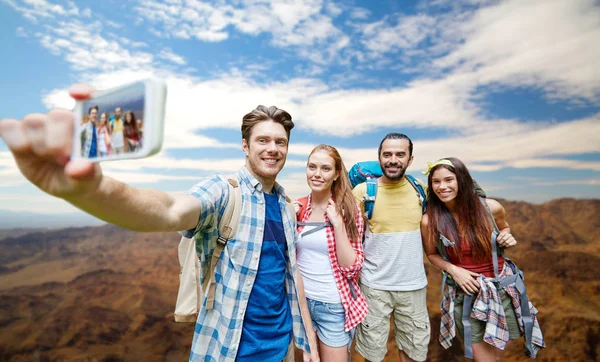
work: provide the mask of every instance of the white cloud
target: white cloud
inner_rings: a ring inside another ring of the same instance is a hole
[[[152,27],[152,32],[160,36],[171,36],[184,39],[195,38],[202,41],[215,42],[224,41],[230,37],[230,32],[234,29],[242,33],[254,36],[264,33],[271,34],[271,45],[283,48],[294,48],[306,57],[315,53],[323,53],[310,59],[317,59],[319,63],[326,63],[334,59],[340,49],[347,45],[346,35],[333,24],[333,18],[342,13],[343,9],[333,3],[324,4],[322,0],[257,0],[240,3],[228,3],[210,4],[195,0],[187,0],[180,2],[167,4],[156,0],[141,0],[136,8],[137,12],[148,21],[161,29]]]
[[[79,210],[65,201],[48,195],[30,185],[26,191],[18,193],[0,193],[0,205],[2,210],[10,210],[16,212],[34,212],[44,214],[52,214],[69,213],[77,211]]]
[[[600,101],[600,69],[596,65],[600,59],[600,49],[597,45],[600,34],[600,9],[593,0],[533,0],[525,2],[518,0],[510,0],[481,8],[471,13],[469,17],[458,22],[445,22],[440,30],[449,29],[447,34],[441,40],[457,45],[449,54],[432,62],[436,67],[453,69],[458,81],[478,85],[497,83],[514,87],[526,86],[543,89],[549,97],[565,99],[584,99],[594,102]]]
[[[35,23],[39,22],[39,18],[53,18],[57,16],[76,16],[80,14],[79,8],[73,2],[69,1],[67,7],[60,5],[51,3],[45,0],[24,0],[20,2],[13,0],[3,0],[1,1],[11,7],[27,19]]]
[[[181,56],[178,55],[174,53],[170,50],[170,49],[167,48],[163,49],[158,53],[158,57],[179,65],[184,65],[187,63],[185,59]]]
[[[10,187],[27,184],[28,182],[22,175],[16,166],[13,161],[7,168],[0,168],[0,178],[3,180],[0,184],[0,190],[5,187]],[[5,162],[0,161],[0,167],[2,167]]]
[[[355,7],[349,11],[349,15],[351,19],[358,20],[364,20],[368,19],[371,14],[372,13],[368,10],[363,8]]]
[[[276,65],[255,59],[251,65],[229,64],[232,68],[209,78],[199,78],[160,69],[186,64],[186,59],[161,45],[154,54],[148,44],[105,33],[100,22],[65,18],[63,14],[74,9],[74,4],[55,9],[46,1],[41,1],[44,7],[26,6],[46,15],[24,10],[25,6],[10,0],[1,0],[24,15],[40,21],[50,18],[41,31],[24,27],[17,28],[17,33],[37,38],[43,46],[72,64],[78,77],[102,90],[152,76],[164,79],[169,86],[165,133],[165,150],[197,148],[198,153],[185,159],[175,159],[162,155],[146,160],[106,163],[106,171],[129,180],[138,180],[140,176],[127,175],[125,171],[144,168],[213,171],[231,171],[243,163],[243,157],[221,160],[215,156],[221,148],[239,149],[239,127],[242,116],[259,104],[276,105],[291,112],[298,127],[322,134],[349,137],[386,127],[429,129],[448,132],[445,138],[416,139],[414,169],[424,169],[426,162],[446,156],[456,156],[464,160],[472,170],[486,172],[512,168],[559,168],[565,170],[600,170],[599,162],[568,159],[570,155],[600,154],[600,115],[557,123],[546,120],[490,119],[481,98],[491,87],[541,89],[550,97],[598,104],[600,95],[600,50],[595,39],[600,39],[600,11],[592,0],[557,1],[549,0],[476,2],[452,2],[450,14],[422,13],[409,16],[394,13],[375,20],[367,10],[334,5],[318,0],[302,1],[254,0],[234,5],[186,1],[163,2],[143,0],[138,7],[150,29],[161,36],[204,41],[223,41],[231,35],[266,35],[272,46],[287,49],[313,62],[299,65],[295,75],[262,82],[256,80],[266,67]],[[372,69],[408,71],[401,67],[415,60],[424,60],[410,69],[419,73],[410,82],[383,87],[377,83],[346,89],[335,83],[335,75],[321,79],[316,76],[329,75],[327,65],[336,60],[352,69],[340,77],[355,83],[367,77],[353,67],[357,64]],[[347,165],[376,157],[376,144],[340,149]],[[72,108],[73,102],[63,88],[47,92],[43,102],[49,107],[56,105]],[[233,135],[226,142],[203,135],[203,131],[217,127],[231,130]],[[356,32],[347,34],[333,22],[334,18],[346,12],[353,21],[348,26]],[[313,145],[295,143],[293,133],[290,155],[307,156]],[[293,190],[304,190],[303,176],[298,174],[285,177]],[[15,178],[15,166],[0,155],[0,165],[8,168],[2,175]],[[285,167],[294,170],[304,166],[304,161],[292,160]],[[160,182],[159,175],[149,172],[146,182]]]
[[[379,21],[362,25],[361,30],[363,39],[361,41],[369,51],[376,52],[371,56],[379,56],[379,53],[415,48],[424,40],[435,31],[436,18],[423,14],[408,16],[400,15],[387,17]],[[388,23],[396,23],[394,26]]]
[[[132,41],[122,36],[118,36],[110,32],[102,33],[105,26],[114,29],[124,26],[111,20],[102,20],[88,21],[92,11],[86,8],[81,12],[74,2],[68,1],[66,6],[51,3],[45,0],[26,0],[19,3],[13,0],[1,0],[35,24],[41,23],[39,27],[33,26],[26,30],[25,27],[17,27],[17,35],[24,37],[33,37],[38,39],[41,45],[55,55],[62,55],[67,62],[77,71],[98,71],[107,72],[125,69],[134,70],[147,69],[163,66],[162,60],[170,64],[185,65],[186,60],[166,47],[155,56],[149,52],[142,51],[138,48],[147,47],[146,42]]]
[[[552,181],[544,181],[536,182],[533,184],[540,186],[548,186],[567,185],[571,185],[594,186],[600,186],[600,179],[581,179],[579,180],[574,180]]]
[[[218,79],[198,80],[188,76],[166,73],[161,76],[168,84],[168,93],[165,132],[165,149],[180,148],[239,148],[239,143],[227,143],[202,136],[202,130],[218,127],[231,130],[238,135],[241,117],[259,104],[276,105],[290,112],[299,127],[321,133],[335,135],[355,135],[381,127],[413,127],[450,130],[452,136],[415,142],[415,164],[425,165],[429,161],[453,154],[483,171],[510,167],[519,167],[518,160],[537,159],[576,154],[600,153],[600,146],[595,135],[600,134],[600,114],[583,119],[558,123],[546,122],[520,122],[512,120],[489,120],[478,115],[479,108],[464,99],[444,81],[418,81],[406,88],[387,90],[363,90],[343,91],[331,90],[317,79],[291,79],[283,82],[257,83],[244,77],[223,75]],[[143,72],[121,72],[92,75],[89,82],[102,90],[135,80],[146,78],[153,73]],[[367,149],[349,149],[344,157],[354,161],[374,158],[376,144]],[[64,90],[52,92],[44,99],[47,105],[68,101]],[[594,164],[577,164],[566,160],[562,167],[596,169]],[[311,148],[308,144],[297,151],[293,141],[290,152],[307,155]],[[197,100],[211,107],[203,107],[202,113],[197,111]]]

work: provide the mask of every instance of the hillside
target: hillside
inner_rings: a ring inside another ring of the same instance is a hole
[[[193,331],[192,327],[174,323],[172,316],[178,284],[177,246],[179,237],[176,233],[136,233],[108,225],[99,227],[26,232],[19,230],[0,241],[0,361],[187,361]],[[500,200],[507,210],[508,220],[519,245],[507,253],[525,273],[530,297],[540,312],[539,317],[548,347],[539,353],[538,361],[595,361],[600,356],[600,200],[559,199],[540,205]],[[429,280],[428,303],[432,326],[432,339],[428,361],[462,361],[460,344],[456,343],[450,351],[442,350],[436,340],[439,328],[440,274],[426,262]],[[525,360],[521,340],[510,345],[505,361]],[[387,361],[399,361],[394,342],[389,339]],[[362,361],[356,354],[353,360]]]

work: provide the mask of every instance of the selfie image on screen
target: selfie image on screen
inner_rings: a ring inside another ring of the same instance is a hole
[[[84,102],[79,128],[80,136],[80,151],[83,158],[95,159],[104,157],[130,154],[139,152],[142,148],[144,140],[144,84],[138,84],[132,87],[125,88],[113,94]]]

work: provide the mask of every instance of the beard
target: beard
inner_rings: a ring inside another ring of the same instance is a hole
[[[404,177],[406,169],[400,164],[387,163],[381,167],[384,175],[389,179],[395,181],[401,180]],[[389,167],[397,167],[400,171],[396,173],[389,173],[387,169]]]

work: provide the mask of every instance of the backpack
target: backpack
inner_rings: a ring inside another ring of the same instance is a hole
[[[180,282],[174,315],[175,321],[179,323],[194,324],[197,320],[203,297],[203,292],[206,293],[206,310],[213,309],[216,283],[215,276],[216,265],[226,244],[235,237],[241,213],[242,201],[242,194],[237,175],[227,176],[229,192],[229,197],[223,213],[218,222],[218,237],[207,274],[201,287],[199,283],[200,277],[200,262],[196,250],[195,237],[190,238],[182,237],[178,248],[178,255],[180,266]],[[286,195],[286,202],[291,216],[294,220],[295,213],[290,199]]]
[[[498,288],[503,288],[514,283],[520,295],[522,316],[524,326],[525,344],[526,352],[529,356],[533,355],[532,339],[533,325],[533,320],[529,306],[529,298],[524,283],[524,273],[507,257],[503,255],[503,248],[497,244],[495,238],[492,238],[492,259],[494,270],[494,274]],[[469,317],[471,305],[475,296],[466,294],[464,295],[462,321],[464,326],[465,334],[471,329]],[[451,245],[451,242],[439,232],[437,234],[437,243],[436,247],[440,256],[447,262],[451,262],[445,247]],[[498,269],[498,256],[502,256],[505,260],[505,262],[512,270],[514,275],[497,278],[500,272]],[[460,288],[452,278],[446,271],[442,271],[441,293],[443,298],[446,284]],[[480,201],[484,206],[488,215],[491,219],[496,236],[500,232],[492,213],[484,198],[480,197]],[[471,338],[463,338],[464,344],[465,357],[473,359]]]
[[[175,322],[192,324],[196,322],[202,299],[203,289],[207,294],[206,309],[212,309],[214,305],[215,279],[215,270],[216,264],[227,242],[235,236],[240,217],[242,200],[241,190],[236,176],[228,178],[229,197],[223,214],[218,223],[218,237],[212,257],[208,275],[204,280],[203,286],[199,286],[200,274],[200,262],[196,250],[195,237],[190,238],[182,237],[178,248],[178,255],[180,266],[180,282],[174,315]]]
[[[348,174],[351,184],[353,188],[360,183],[366,182],[367,184],[366,194],[364,196],[364,211],[368,218],[371,219],[377,190],[377,179],[384,174],[378,161],[365,161],[356,163],[349,171]],[[405,175],[408,181],[415,190],[420,203],[422,207],[422,213],[425,213],[427,200],[424,186],[419,180],[408,174]],[[485,192],[478,184],[475,180],[473,180],[476,192],[479,197],[483,198],[487,197]]]
[[[370,218],[371,220],[377,191],[377,179],[383,175],[381,167],[378,161],[366,161],[357,163],[349,170],[348,174],[352,187],[352,188],[361,183],[366,182],[366,192],[364,196],[364,211],[369,220]],[[426,209],[426,195],[425,190],[421,182],[409,174],[405,174],[407,180],[415,190],[420,203],[422,207],[422,212],[424,213]]]

